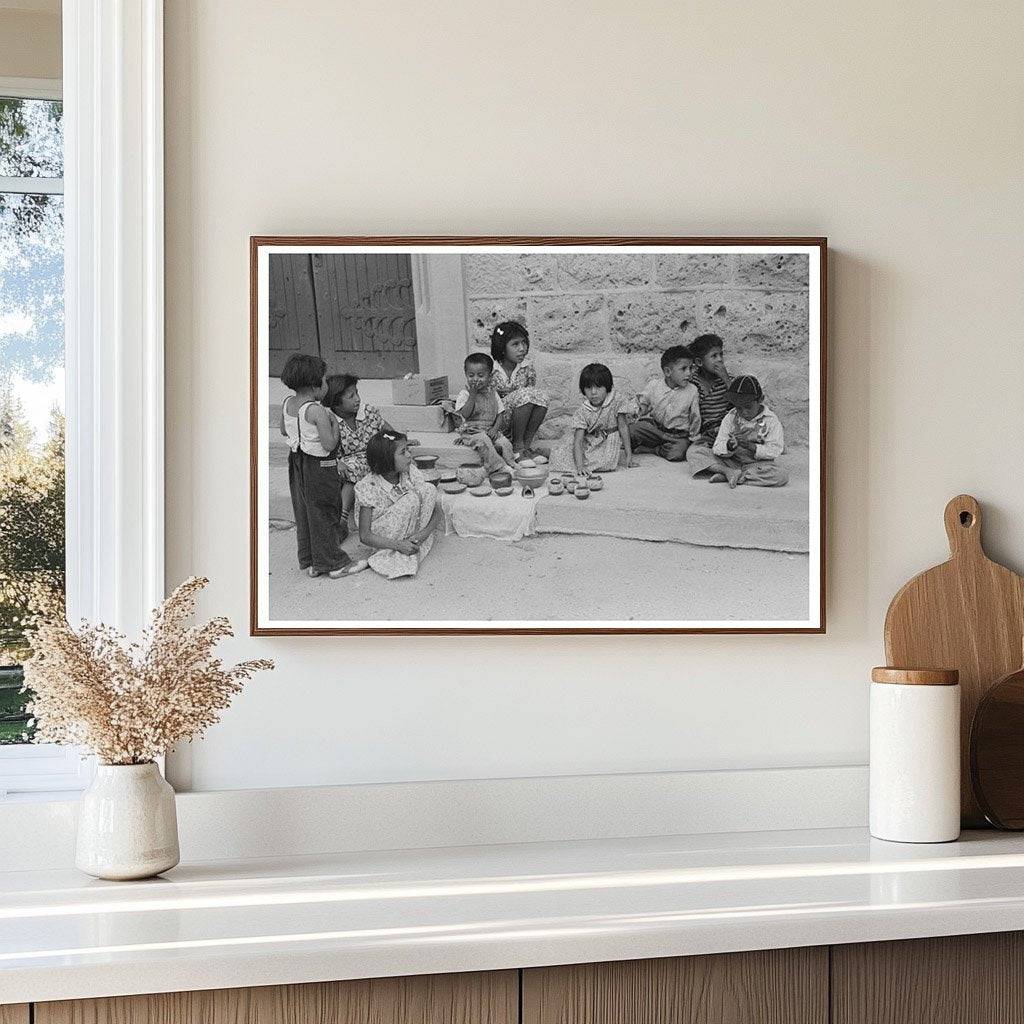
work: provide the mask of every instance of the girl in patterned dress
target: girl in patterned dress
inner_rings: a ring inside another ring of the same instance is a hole
[[[618,468],[620,456],[624,452],[623,465],[629,469],[639,464],[633,457],[627,419],[627,403],[619,399],[614,389],[611,371],[604,364],[594,363],[585,367],[581,373],[579,387],[585,399],[572,419],[572,464],[579,476],[591,472],[611,472]]]
[[[422,560],[432,548],[435,530],[442,520],[442,511],[435,487],[428,483],[412,461],[407,438],[398,432],[383,430],[370,439],[366,449],[369,472],[354,487],[358,504],[359,534],[362,544],[377,550],[370,557],[349,567],[346,574],[352,574],[369,567],[388,579],[415,575]]]
[[[534,438],[546,415],[549,402],[548,395],[537,387],[537,371],[528,357],[530,337],[525,327],[516,321],[504,321],[495,327],[491,336],[491,354],[494,361],[493,384],[510,415],[507,431],[516,456],[532,457],[542,453],[532,448]]]
[[[384,419],[379,408],[369,404],[363,405],[357,387],[359,378],[350,374],[335,374],[326,377],[327,393],[322,403],[336,416],[339,432],[339,440],[336,452],[338,459],[338,472],[342,479],[342,520],[347,527],[354,504],[355,486],[369,471],[366,456],[368,441],[383,429],[394,433],[394,428]]]

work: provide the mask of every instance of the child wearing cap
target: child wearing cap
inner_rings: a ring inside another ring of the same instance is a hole
[[[711,482],[727,482],[731,488],[744,484],[766,487],[784,486],[788,481],[788,474],[774,462],[784,451],[784,433],[780,418],[763,403],[763,390],[757,378],[750,375],[741,375],[731,381],[727,390],[727,397],[732,407],[722,420],[712,450]]]

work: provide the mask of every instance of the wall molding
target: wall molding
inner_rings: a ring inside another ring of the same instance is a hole
[[[469,780],[187,793],[177,795],[182,861],[305,856],[345,852],[673,835],[867,827],[868,766],[850,766]],[[0,861],[7,871],[73,867],[78,801],[0,804]]]
[[[68,616],[73,621],[86,616],[136,635],[164,591],[163,112],[162,0],[143,0],[129,5],[112,0],[65,0],[63,7],[65,134],[66,270],[67,488]]]

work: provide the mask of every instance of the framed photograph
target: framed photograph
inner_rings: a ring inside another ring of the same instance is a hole
[[[821,633],[825,632],[826,239],[818,238],[388,237],[252,237],[251,244],[251,630],[254,635],[517,633]]]

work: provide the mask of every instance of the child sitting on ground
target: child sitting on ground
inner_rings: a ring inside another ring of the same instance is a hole
[[[465,360],[466,387],[457,396],[454,403],[447,401],[440,403],[446,412],[454,415],[459,425],[459,437],[456,442],[470,447],[480,456],[488,474],[515,469],[513,447],[503,432],[506,415],[504,403],[493,387],[492,379],[494,364],[490,356],[481,352],[472,352]]]
[[[344,573],[354,574],[368,567],[390,580],[415,575],[422,561],[433,545],[435,531],[443,517],[435,486],[427,483],[421,471],[413,464],[406,435],[384,429],[369,440],[366,450],[369,471],[355,487],[359,508],[359,534],[361,543],[376,550],[368,559],[353,564]]]
[[[784,486],[788,481],[788,474],[774,463],[784,449],[784,432],[779,418],[763,403],[763,391],[757,377],[743,374],[731,380],[726,396],[733,408],[725,415],[713,446],[714,465],[710,481],[715,482],[727,481],[730,487],[746,484],[754,486],[771,487]]]
[[[638,396],[639,419],[630,425],[629,432],[634,452],[652,452],[671,462],[684,461],[689,444],[699,440],[701,435],[701,420],[698,391],[691,381],[694,369],[692,353],[683,345],[674,345],[665,350],[660,361],[663,377],[653,378]]]
[[[701,437],[689,445],[686,455],[692,477],[711,469],[713,457],[712,448],[722,421],[729,409],[729,404],[726,394],[731,378],[726,369],[724,361],[724,345],[721,338],[714,334],[705,334],[697,337],[688,347],[693,357],[696,370],[691,381],[698,390],[701,421]]]
[[[337,460],[333,453],[338,442],[338,428],[334,417],[319,401],[326,395],[325,362],[317,356],[296,353],[289,357],[281,373],[281,382],[295,393],[282,403],[281,434],[287,438],[290,450],[288,461],[289,485],[295,521],[299,569],[313,577],[327,575],[333,578],[343,574],[351,560],[341,547],[346,532],[342,522],[342,486],[337,469]]]
[[[625,404],[616,393],[610,368],[600,363],[591,363],[584,368],[579,378],[579,389],[585,399],[572,419],[573,437],[572,453],[575,470],[580,476],[591,472],[612,472],[618,468],[620,455],[624,453],[624,467],[629,468],[638,464],[633,457]]]
[[[494,361],[493,383],[509,414],[509,420],[506,430],[517,456],[531,457],[547,453],[533,448],[533,442],[537,432],[546,415],[549,400],[547,394],[537,387],[537,372],[528,356],[530,344],[528,332],[523,325],[515,321],[505,321],[496,325],[491,336],[491,355]]]

